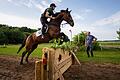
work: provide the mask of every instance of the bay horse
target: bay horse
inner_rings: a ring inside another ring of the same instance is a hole
[[[19,53],[22,48],[25,47],[25,51],[23,51],[21,59],[20,64],[23,64],[23,59],[26,54],[27,54],[26,61],[28,64],[28,58],[31,53],[37,48],[38,44],[43,43],[47,43],[54,38],[59,38],[61,33],[59,32],[61,31],[60,26],[63,20],[67,22],[69,25],[73,27],[74,26],[74,22],[70,13],[72,11],[68,11],[68,7],[66,10],[61,10],[61,12],[55,14],[55,19],[51,20],[48,24],[48,29],[46,34],[44,34],[44,38],[42,38],[42,35],[38,36],[36,36],[36,32],[32,33],[31,35],[27,36],[26,37],[23,41],[23,42],[19,49],[17,53]]]

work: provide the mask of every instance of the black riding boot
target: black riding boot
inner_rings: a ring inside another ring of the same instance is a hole
[[[46,27],[44,25],[42,28],[42,35],[44,35],[46,30]]]
[[[44,34],[48,31],[45,30],[47,30],[47,26],[45,25],[43,25],[42,30],[42,38],[44,38]]]

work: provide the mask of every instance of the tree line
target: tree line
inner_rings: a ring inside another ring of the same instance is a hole
[[[7,44],[17,44],[22,43],[23,39],[24,39],[25,35],[28,35],[38,30],[35,29],[31,29],[26,27],[20,27],[22,28],[9,26],[8,25],[0,24],[0,45]]]
[[[20,27],[14,27],[2,24],[0,24],[0,45],[5,44],[18,44],[22,43],[23,39],[24,39],[25,35],[28,35],[38,30],[34,29],[31,29],[27,27],[23,27],[19,28]],[[74,41],[78,43],[77,41],[79,41],[79,44],[77,45],[81,45],[85,43],[83,43],[84,41],[84,34],[82,33],[79,34],[73,37]],[[118,35],[118,39],[120,39],[120,29],[117,31],[116,32]]]

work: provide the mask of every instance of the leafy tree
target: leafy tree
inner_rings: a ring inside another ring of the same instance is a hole
[[[0,44],[8,43],[9,44],[15,44],[22,43],[23,40],[25,35],[29,35],[37,30],[34,29],[32,29],[25,27],[20,28],[18,27],[14,27],[2,24],[0,24]]]
[[[18,29],[13,29],[15,30],[11,30],[11,39],[12,40],[8,41],[15,44],[20,43],[22,42],[24,38],[24,34]]]
[[[22,27],[21,26],[20,31],[25,32],[27,32],[32,33],[36,31],[35,29],[31,29],[26,27]]]
[[[7,38],[5,34],[3,33],[5,32],[0,32],[0,44],[2,44],[2,45],[7,43]]]
[[[84,33],[85,32],[82,32],[78,34],[73,37],[73,43],[80,46],[84,45],[85,41],[85,37],[86,37]]]

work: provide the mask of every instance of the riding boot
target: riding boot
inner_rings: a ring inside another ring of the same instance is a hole
[[[48,29],[48,25],[46,23],[45,25],[45,33],[47,33]]]
[[[45,25],[43,25],[42,30],[42,38],[44,38],[44,36],[46,29]]]

